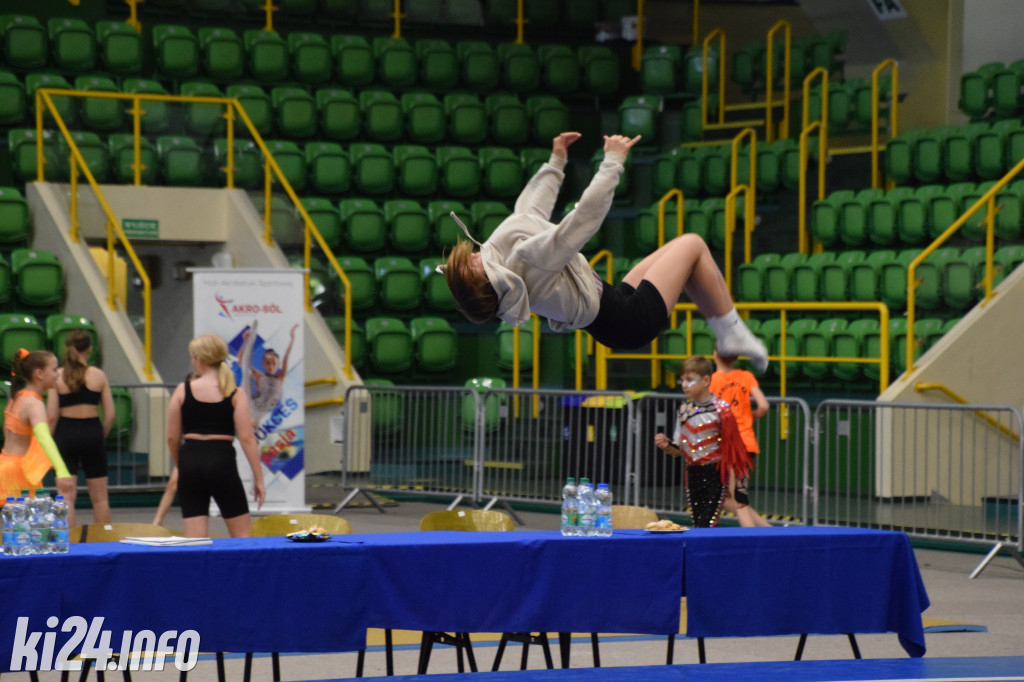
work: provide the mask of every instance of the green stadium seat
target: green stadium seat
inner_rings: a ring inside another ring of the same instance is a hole
[[[203,157],[202,150],[195,141],[188,137],[172,136],[160,136],[157,140],[157,149],[160,159],[160,175],[163,184],[178,186],[202,186],[204,172]]]
[[[43,350],[47,349],[45,329],[40,325],[36,317],[27,314],[14,313],[0,314],[0,368],[11,369],[11,360],[19,349],[23,348],[27,350]]]
[[[385,216],[379,207],[373,200],[361,198],[342,200],[339,204],[340,215],[344,226],[344,233],[345,241],[349,248],[356,251],[369,252],[380,250],[385,246],[387,235]]]
[[[436,156],[425,147],[413,145],[400,145],[393,148],[394,162],[398,189],[403,194],[417,196],[435,195],[438,185],[438,166]]]
[[[228,81],[239,79],[245,71],[246,59],[246,51],[241,38],[234,30],[224,27],[204,27],[199,29],[198,34],[203,71],[209,78]]]
[[[896,253],[891,250],[876,250],[871,252],[861,261],[852,263],[850,267],[849,288],[849,298],[845,300],[856,301],[881,301],[881,287],[880,283],[883,266],[895,261]],[[903,287],[905,292],[906,279],[904,269]]]
[[[501,76],[501,63],[497,53],[488,43],[480,41],[461,41],[456,44],[456,53],[460,63],[460,81],[462,86],[470,91],[481,92],[495,89],[499,84]]]
[[[820,301],[843,302],[851,300],[850,296],[853,266],[864,261],[867,254],[863,251],[855,250],[838,252],[834,260],[830,262],[823,263],[820,270],[819,285]]]
[[[943,304],[948,265],[960,258],[960,250],[953,247],[942,247],[932,252],[925,261],[919,265],[916,272],[919,283],[915,291],[915,301],[920,308],[928,310],[935,310]]]
[[[280,248],[294,250],[302,247],[304,243],[304,228],[295,209],[290,200],[282,196],[271,196],[270,219],[272,237],[277,243]],[[266,208],[264,198],[258,192],[250,195],[262,219],[265,215]],[[303,267],[301,256],[292,255],[292,267]],[[310,294],[314,295],[318,293],[313,286],[313,282],[311,277],[310,286]]]
[[[37,138],[35,129],[19,129],[15,128],[8,131],[8,145],[11,157],[11,166],[14,178],[20,182],[36,181],[37,177]],[[60,160],[56,138],[51,130],[43,130],[44,146],[44,166],[46,179],[52,181],[64,179],[61,174],[64,165]]]
[[[658,235],[658,205],[656,203],[638,211],[634,224],[632,239],[640,252],[645,253],[651,253],[660,246]],[[676,203],[671,201],[665,208],[663,240],[667,242],[677,236],[678,225]]]
[[[913,201],[915,190],[911,187],[896,187],[882,196],[868,200],[867,238],[871,243],[881,246],[890,246],[900,238],[900,229],[899,222],[901,205],[907,201]]]
[[[991,102],[993,115],[998,119],[1010,118],[1018,114],[1021,107],[1021,78],[1023,65],[1019,62],[1015,62],[1007,67],[994,73],[991,82]]]
[[[944,174],[947,179],[953,182],[961,182],[971,180],[975,176],[974,155],[975,142],[979,135],[990,130],[988,123],[974,123],[951,130],[943,141],[943,158]]]
[[[507,404],[508,396],[500,393],[488,395],[483,399],[484,412],[483,425],[484,430],[489,432],[495,430],[499,427],[503,412],[503,406]],[[479,394],[486,394],[491,391],[505,389],[506,383],[504,379],[497,377],[475,377],[467,380],[464,385]],[[477,403],[473,395],[465,395],[462,401],[462,423],[465,430],[471,431],[477,428],[476,415],[476,407]]]
[[[708,146],[701,157],[702,165],[702,177],[704,192],[714,197],[721,197],[728,193],[731,183],[731,150],[729,145]]]
[[[681,52],[679,47],[675,45],[660,45],[648,47],[644,52],[641,61],[641,70],[640,75],[642,92],[650,94],[666,94],[675,93],[679,88],[681,61]],[[736,59],[737,55],[734,55],[734,69]]]
[[[726,203],[724,198],[708,198],[701,203],[701,207],[707,218],[707,224],[708,234],[705,240],[713,249],[724,249],[726,232],[725,215]],[[745,211],[743,197],[735,197],[736,234],[734,232],[734,243],[738,244],[742,237],[742,221]]]
[[[943,187],[939,185],[924,185],[915,189],[912,195],[901,195],[897,202],[898,213],[897,217],[898,239],[906,244],[919,244],[927,239],[929,232],[930,203],[933,197],[943,194]]]
[[[316,106],[319,112],[319,129],[324,136],[333,140],[347,141],[357,138],[361,131],[361,112],[359,104],[355,97],[346,90],[334,88],[322,88],[316,91],[315,98]]]
[[[411,45],[403,38],[385,37],[381,36],[373,39],[372,43],[377,69],[377,81],[386,87],[406,87],[415,83],[417,75],[417,62],[416,55]]]
[[[836,252],[821,252],[810,255],[803,263],[798,263],[793,266],[791,284],[793,300],[801,302],[817,302],[821,300],[821,280],[822,270],[825,265],[835,262]]]
[[[428,216],[432,229],[435,244],[443,249],[447,249],[455,245],[459,239],[465,239],[461,230],[451,218],[450,213],[454,211],[468,228],[471,234],[474,234],[474,224],[470,213],[463,204],[457,201],[442,200],[430,202],[427,207]]]
[[[293,32],[288,35],[287,42],[291,60],[291,69],[293,76],[303,83],[314,85],[329,82],[333,75],[333,68],[331,46],[321,34],[307,32]]]
[[[90,172],[98,183],[103,183],[107,181],[109,173],[109,152],[107,144],[102,141],[97,133],[76,131],[71,133],[72,139]],[[58,139],[60,154],[60,159],[63,166],[61,174],[69,177],[72,156],[70,146],[64,137],[60,135]],[[84,175],[79,167],[79,177],[81,182],[86,182]]]
[[[379,144],[356,143],[349,146],[349,155],[351,162],[353,174],[353,184],[358,191],[371,194],[385,194],[391,192],[395,183],[395,166],[392,154]]]
[[[80,123],[85,126],[94,130],[105,131],[111,131],[121,128],[124,121],[125,101],[114,99],[85,97],[79,98],[80,116]],[[105,92],[117,93],[121,91],[111,79],[101,76],[79,76],[75,81],[75,89],[80,91]]]
[[[444,105],[450,140],[457,144],[474,144],[482,142],[487,134],[487,112],[479,98],[472,94],[455,93],[444,96]]]
[[[454,48],[447,41],[438,39],[418,39],[414,46],[415,55],[419,68],[419,83],[423,86],[432,90],[448,90],[457,86],[459,78],[459,59]]]
[[[540,62],[536,52],[530,46],[523,43],[500,43],[497,48],[497,53],[501,64],[502,82],[505,88],[516,93],[527,93],[538,89],[541,84],[541,71]]]
[[[273,124],[273,110],[270,98],[262,87],[257,85],[233,84],[226,87],[225,91],[226,97],[237,99],[256,131],[262,136],[266,136],[270,134]],[[239,116],[238,129],[243,130],[247,129]]]
[[[7,308],[13,298],[13,286],[11,272],[11,268],[6,258],[0,258],[0,304]]]
[[[526,143],[530,130],[530,118],[527,108],[517,96],[505,94],[492,94],[485,99],[485,107],[487,116],[489,120],[489,129],[490,139],[497,144],[509,146],[520,146]]]
[[[395,95],[388,91],[372,89],[362,91],[359,96],[359,100],[363,123],[363,130],[367,137],[375,141],[392,141],[400,139],[404,132],[404,122],[401,104]]]
[[[796,267],[807,263],[808,257],[806,253],[792,252],[784,255],[776,262],[768,264],[765,269],[765,292],[766,300],[776,302],[793,301],[793,289],[794,271]]]
[[[359,35],[333,35],[330,42],[334,61],[334,70],[339,83],[346,87],[358,87],[368,85],[374,81],[376,69],[376,61],[372,48],[365,38]]]
[[[522,163],[520,157],[510,149],[503,147],[488,147],[479,149],[479,155],[483,189],[490,196],[496,198],[508,198],[518,196],[524,184]]]
[[[983,117],[988,111],[991,105],[992,97],[991,90],[994,76],[999,72],[1004,70],[1004,65],[998,61],[981,65],[977,70],[965,73],[960,77],[960,95],[958,103],[960,110],[970,118],[975,119]]]
[[[693,200],[685,204],[684,209],[684,232],[698,235],[707,242],[710,238],[712,217],[710,211],[706,209],[699,201]]]
[[[106,71],[119,75],[130,75],[139,73],[142,69],[144,56],[141,35],[132,27],[126,23],[115,21],[97,21],[96,26],[96,35],[98,43],[98,52],[102,68]]]
[[[781,140],[768,144],[758,144],[756,159],[756,188],[758,193],[770,195],[777,193],[783,184],[783,170],[782,165],[783,151],[788,140]],[[745,174],[749,176],[749,166],[742,164],[740,166]]]
[[[264,180],[264,173],[262,159],[262,153],[253,141],[240,138],[234,138],[232,147],[233,157],[233,173],[232,178],[234,187],[252,190],[262,187]],[[226,138],[218,138],[213,141],[212,149],[213,155],[213,166],[210,174],[211,183],[218,186],[227,186],[227,176],[228,144]]]
[[[747,302],[762,302],[766,300],[765,286],[766,270],[770,265],[778,264],[782,258],[778,253],[760,253],[749,263],[741,264],[737,270],[737,277],[736,294],[737,300]]]
[[[410,141],[419,144],[431,144],[439,142],[443,139],[446,131],[446,120],[444,108],[439,100],[432,93],[419,92],[402,94],[401,105],[405,123],[405,132]]]
[[[903,132],[889,140],[886,144],[884,158],[885,175],[897,184],[905,184],[915,177],[915,168],[917,164],[917,145],[926,132],[921,129],[913,129]]]
[[[731,80],[745,93],[750,94],[757,88],[763,87],[764,79],[764,68],[766,48],[766,43],[764,39],[759,39],[740,47],[731,55]]]
[[[26,245],[31,231],[31,226],[29,210],[27,202],[19,190],[13,187],[0,187],[0,244],[4,248]]]
[[[691,350],[687,351],[687,331],[684,318],[680,318],[680,327],[666,330],[663,334],[661,352],[668,354],[688,356],[693,355],[704,355],[710,357],[715,349],[715,338],[705,320],[699,317],[694,317],[690,326]],[[664,371],[679,375],[682,360],[673,359],[662,362]]]
[[[30,249],[15,249],[11,254],[11,273],[16,305],[32,308],[50,308],[59,306],[63,300],[64,294],[63,269],[61,263],[53,253],[44,250]]]
[[[987,206],[982,206],[967,220],[959,231],[959,235],[973,241],[981,241],[985,239],[987,230],[987,219],[988,213]],[[960,197],[960,209],[963,214],[979,201],[983,195],[989,191],[996,183],[992,181],[977,184],[974,189],[964,192]],[[1000,197],[997,192],[996,201],[998,206]]]
[[[546,148],[525,148],[520,151],[520,157],[523,163],[525,177],[532,178],[549,159],[551,155],[551,147]]]
[[[948,185],[941,194],[934,196],[929,203],[929,214],[928,218],[929,236],[933,238],[937,237],[950,227],[970,205],[963,206],[963,197],[976,189],[976,184],[967,182]]]
[[[999,191],[996,198],[999,208],[995,218],[995,230],[997,238],[1008,241],[1020,241],[1024,227],[1024,182],[1016,180]]]
[[[655,159],[654,164],[653,185],[654,195],[660,197],[673,188],[677,188],[677,172],[680,158],[690,153],[690,149],[679,146],[675,146],[667,152],[659,154]]]
[[[290,62],[290,55],[287,43],[276,31],[258,30],[247,30],[242,34],[247,55],[247,63],[249,75],[254,79],[261,82],[276,82],[288,78]]]
[[[386,309],[394,311],[408,311],[419,307],[421,294],[421,274],[408,258],[396,256],[378,257],[374,263],[374,270],[377,278],[379,303]]]
[[[372,426],[374,434],[385,435],[394,433],[401,428],[401,395],[397,392],[383,388],[365,391],[369,394],[372,416]],[[363,383],[367,387],[389,387],[394,386],[394,382],[384,378],[375,377],[366,379]],[[404,342],[396,346],[389,341],[385,348],[398,351],[404,346]],[[409,344],[411,350],[411,340]]]
[[[647,95],[630,96],[623,100],[618,109],[619,115],[619,132],[628,137],[642,136],[640,144],[649,144],[655,142],[658,136],[658,120],[661,107],[661,98]]]
[[[852,198],[842,201],[840,205],[840,241],[847,246],[855,247],[863,245],[867,240],[869,228],[870,210],[870,202],[884,198],[884,190],[877,188],[867,188],[859,191]]]
[[[436,152],[441,186],[444,193],[456,197],[470,197],[476,195],[480,191],[481,175],[478,157],[469,148],[449,146],[437,148]]]
[[[342,228],[339,210],[329,199],[314,197],[303,197],[299,201],[313,222],[321,236],[333,252],[340,247],[342,239]]]
[[[949,136],[959,129],[955,126],[942,126],[928,131],[921,131],[915,136],[911,135],[910,144],[913,150],[912,162],[913,166],[913,176],[918,182],[931,183],[940,181],[944,176],[945,170],[944,166],[946,151],[946,143]],[[902,152],[902,149],[896,151]]]
[[[703,85],[703,51],[699,46],[688,50],[682,57],[681,70],[682,89],[690,94],[697,95],[701,93]],[[708,63],[708,86],[710,92],[717,88],[720,57],[716,46],[709,50]]]
[[[610,48],[603,46],[585,46],[578,49],[581,66],[582,82],[583,90],[594,95],[607,95],[615,93],[619,89],[620,75],[620,67],[618,59],[615,54]]]
[[[495,333],[497,343],[495,363],[500,369],[511,370],[516,356],[514,346],[514,326],[506,322],[500,322]],[[529,321],[519,327],[519,370],[532,368],[533,358],[532,343],[534,333],[540,331],[535,329],[534,319],[531,317]]]
[[[823,199],[814,201],[811,213],[811,232],[813,239],[827,248],[838,243],[841,229],[840,224],[842,217],[842,206],[847,201],[852,201],[855,196],[855,192],[851,190],[839,190],[828,195]]]
[[[681,189],[685,196],[696,197],[704,194],[704,177],[705,159],[711,155],[717,155],[720,151],[715,147],[707,146],[694,149],[685,147],[677,156],[675,186]]]
[[[140,122],[143,133],[148,134],[164,132],[170,127],[170,107],[167,101],[153,100],[140,100],[140,107],[141,111]],[[168,95],[167,90],[157,81],[149,79],[129,78],[123,81],[122,89],[124,93],[130,94]],[[120,105],[127,108],[127,116],[131,116],[132,103],[121,101]]]
[[[878,358],[879,324],[876,319],[869,318],[851,321],[845,328],[834,331],[832,335],[832,355],[837,358]],[[859,379],[870,374],[867,369],[874,369],[874,378],[877,379],[878,365],[854,363],[834,363],[831,368],[833,376],[839,381],[848,382]]]
[[[526,107],[530,122],[530,131],[533,141],[539,144],[549,144],[553,138],[562,132],[570,129],[570,119],[568,107],[555,97],[547,95],[533,95],[526,100]]]
[[[133,426],[133,402],[129,388],[119,387],[111,387],[111,396],[114,406],[115,418],[105,438],[105,443],[119,452],[128,452]]]
[[[351,338],[351,348],[345,349],[345,321],[344,316],[325,316],[324,320],[338,344],[346,353],[353,367],[359,368],[363,366],[366,358],[366,345],[365,330],[354,320],[352,321]]]
[[[798,189],[800,180],[799,145],[797,141],[790,139],[775,142],[778,148],[781,186],[787,189]],[[809,157],[813,160],[817,160],[817,151],[818,137],[812,137],[807,141],[810,146]]]
[[[351,165],[348,153],[338,144],[333,142],[307,142],[304,149],[305,153],[307,172],[310,189],[328,195],[337,195],[345,192],[350,188],[352,173]]]
[[[541,81],[545,91],[557,94],[570,94],[579,90],[581,78],[579,59],[573,48],[565,45],[541,45],[537,51],[541,72]]]
[[[992,180],[1000,178],[1013,164],[1009,164],[1005,154],[1007,150],[1006,142],[1009,132],[1022,128],[1020,120],[995,121],[988,129],[980,129],[974,140],[972,166],[977,177],[986,180]]]
[[[6,71],[0,71],[0,125],[7,126],[19,124],[23,122],[26,116],[28,108],[25,87],[13,73]]]
[[[1010,273],[1014,271],[1019,264],[1024,261],[1024,246],[1016,245],[1008,245],[1000,248],[993,254],[993,262],[995,270],[993,277],[993,288],[1002,282]]]
[[[47,65],[48,45],[47,34],[42,24],[34,16],[10,14],[0,16],[0,42],[3,46],[4,61],[7,65],[20,69],[39,69]]]
[[[96,37],[91,27],[81,19],[65,17],[51,18],[47,23],[52,64],[56,68],[66,71],[82,72],[94,69],[97,62],[97,52]]]
[[[430,245],[431,229],[431,224],[425,209],[417,202],[404,199],[394,199],[384,203],[384,214],[387,227],[389,243],[398,251],[407,252],[416,252],[424,250]]]
[[[72,86],[64,77],[53,73],[36,72],[25,75],[25,84],[26,98],[34,110],[34,106],[36,91],[40,89],[63,89],[72,90]],[[71,97],[65,96],[52,95],[51,98],[53,106],[65,124],[70,127],[75,125],[77,121],[77,104]],[[45,117],[49,119],[51,113],[47,108]]]
[[[833,357],[833,338],[836,333],[845,330],[848,324],[847,320],[842,318],[828,318],[820,321],[812,329],[808,329],[803,335],[803,341],[802,354],[808,357]],[[836,366],[831,363],[816,361],[802,362],[802,373],[813,381],[823,381],[830,373],[830,368]]]
[[[307,172],[305,154],[296,143],[288,140],[266,140],[265,145],[279,168],[283,176],[295,191],[302,191],[306,188]],[[274,182],[280,182],[278,176],[274,175]]]
[[[184,119],[187,129],[191,132],[198,135],[217,135],[222,134],[226,127],[224,117],[227,105],[203,102],[196,103],[192,102],[184,104]],[[216,85],[203,81],[190,81],[181,84],[179,94],[187,96],[223,98],[224,94]]]
[[[312,95],[304,89],[289,87],[276,87],[271,90],[271,100],[275,113],[275,127],[280,134],[290,138],[307,138],[312,136],[317,132],[318,126],[319,112],[315,101]]]
[[[769,319],[763,321],[758,331],[758,337],[762,340],[771,356],[782,355],[782,344],[781,323],[779,319]],[[785,337],[786,357],[798,356],[799,350],[796,337],[792,334],[792,324],[788,324]],[[769,365],[766,375],[773,376],[781,376],[781,361],[773,360]],[[787,381],[795,378],[798,372],[797,364],[793,362],[788,362],[786,368]]]
[[[985,247],[981,246],[966,248],[957,258],[951,259],[945,264],[945,270],[943,278],[944,285],[942,296],[944,304],[952,309],[962,310],[971,306],[981,297],[983,290],[982,281],[984,277],[985,261]]]
[[[943,324],[940,319],[932,318],[921,318],[915,321],[913,331],[913,341],[915,346],[913,356],[915,362],[941,337]],[[897,375],[901,374],[906,371],[906,319],[900,319],[901,325],[891,323],[890,344],[894,354],[893,361]]]
[[[112,182],[123,184],[134,184],[134,165],[135,161],[134,140],[132,134],[114,134],[108,136],[109,153]],[[158,152],[151,142],[144,137],[140,137],[140,162],[142,166],[140,180],[142,185],[152,185],[157,183],[160,164]]]
[[[63,358],[64,354],[66,338],[71,332],[81,330],[86,331],[92,339],[92,352],[89,359],[89,364],[99,364],[101,356],[100,352],[98,331],[93,323],[85,317],[61,313],[46,316],[44,324],[48,347],[58,358]]]
[[[437,266],[443,263],[443,259],[435,257],[421,259],[418,264],[421,273],[423,286],[423,299],[426,306],[429,310],[441,312],[453,312],[457,306],[445,279],[444,275],[436,271]]]
[[[376,278],[372,269],[364,259],[356,256],[345,256],[338,259],[339,264],[347,277],[351,286],[351,292],[346,292],[339,277],[335,282],[334,290],[336,303],[342,310],[347,293],[351,295],[352,308],[356,311],[365,310],[373,306],[376,299]]]
[[[503,203],[491,201],[481,201],[471,204],[470,209],[472,221],[477,233],[476,237],[482,242],[487,240],[504,220],[511,214],[511,210]]]
[[[396,318],[380,317],[373,317],[366,320],[366,336],[369,349],[369,358],[371,366],[378,370],[388,372],[397,372],[406,370],[411,367],[413,355],[413,345],[410,331],[402,321]]]
[[[200,68],[200,50],[197,38],[186,26],[161,24],[153,26],[152,30],[155,60],[159,70],[162,74],[170,78],[188,78],[198,75]]]
[[[880,293],[880,300],[892,309],[899,310],[905,309],[907,300],[907,269],[911,261],[915,259],[921,252],[917,249],[907,249],[897,253],[894,259],[881,265],[879,281]]]

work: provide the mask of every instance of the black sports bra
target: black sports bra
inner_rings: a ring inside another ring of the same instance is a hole
[[[184,384],[185,388],[185,395],[182,407],[182,433],[235,436],[234,421],[234,408],[232,402],[233,394],[218,402],[207,402],[196,400],[191,391],[190,380],[186,380]]]
[[[101,398],[101,392],[91,390],[83,383],[77,391],[58,395],[58,400],[59,408],[65,408],[83,404],[90,405],[99,405]]]

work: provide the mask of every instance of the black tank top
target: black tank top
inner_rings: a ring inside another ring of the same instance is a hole
[[[190,381],[184,381],[185,395],[182,407],[182,434],[190,433],[212,435],[223,435],[234,436],[234,411],[232,400],[234,393],[218,402],[205,402],[197,400],[191,392]]]
[[[77,391],[58,395],[59,408],[64,408],[82,404],[93,405],[99,405],[101,398],[101,392],[91,390],[83,383]]]

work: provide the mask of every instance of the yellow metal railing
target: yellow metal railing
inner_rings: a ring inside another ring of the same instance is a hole
[[[676,237],[681,236],[684,231],[684,206],[685,198],[681,190],[674,188],[664,194],[658,201],[657,228],[657,233],[658,237],[657,246],[659,248],[665,244],[665,220],[666,204],[675,198],[676,204]]]
[[[914,369],[914,353],[916,346],[913,330],[916,317],[916,287],[922,282],[917,277],[917,268],[937,249],[948,240],[978,211],[984,206],[988,209],[983,221],[986,227],[985,252],[985,273],[982,281],[985,293],[980,305],[986,305],[993,295],[992,288],[994,269],[993,265],[995,216],[998,210],[996,195],[1012,180],[1024,170],[1024,160],[1021,160],[1005,175],[990,188],[968,209],[914,259],[907,267],[907,352],[905,378],[909,377]]]
[[[798,249],[800,253],[808,253],[811,249],[811,242],[807,225],[807,172],[809,152],[808,147],[810,134],[817,130],[818,134],[818,200],[825,199],[825,178],[826,158],[828,151],[828,96],[822,96],[819,120],[809,122],[810,112],[809,106],[811,82],[820,76],[822,92],[828,92],[828,71],[822,67],[817,67],[806,76],[803,82],[803,92],[801,130],[799,145]]]
[[[775,303],[739,302],[734,305],[740,312],[778,312],[780,322],[779,339],[780,345],[778,354],[769,355],[770,360],[779,362],[780,395],[786,396],[787,363],[802,362],[872,364],[879,364],[879,392],[883,392],[889,383],[889,311],[887,306],[881,302],[817,303],[793,302]],[[791,355],[787,353],[787,313],[792,311],[811,312],[855,312],[859,311],[877,312],[879,320],[879,353],[877,357],[826,357]],[[607,370],[601,366],[610,360],[650,360],[657,361],[686,359],[687,355],[660,353],[614,353],[599,344],[596,353],[595,390],[607,390]],[[687,354],[692,352],[692,337],[689,329],[693,313],[698,310],[693,303],[679,303],[674,308],[670,323],[675,329],[678,312],[686,313],[687,324]],[[657,381],[652,381],[651,388],[656,389],[660,384],[660,375]]]
[[[642,66],[643,46],[643,37],[645,13],[645,0],[637,0],[637,36],[631,52],[633,69],[640,72]]]
[[[781,139],[788,139],[789,131],[790,98],[791,48],[791,26],[786,20],[780,20],[770,28],[767,37],[767,56],[765,117],[766,123],[766,141],[771,144],[776,138],[776,131],[774,127],[774,106],[773,102],[774,82],[774,36],[777,31],[784,29],[784,41],[783,96],[782,100],[783,112],[780,128],[782,132]]]
[[[942,393],[954,401],[961,404],[969,404],[969,401],[958,394],[944,384],[924,382],[917,382],[914,387],[916,392],[922,392],[933,390]],[[975,410],[976,415],[998,430],[1014,439],[1019,441],[1020,437],[1019,434],[981,410]]]
[[[756,132],[751,128],[744,128],[733,139],[731,143],[730,170],[730,192],[726,199],[725,218],[725,261],[729,274],[726,282],[731,284],[732,238],[731,234],[735,227],[735,197],[741,192],[745,192],[744,215],[744,262],[749,263],[751,259],[751,238],[755,223],[756,201],[757,145]],[[741,143],[745,137],[749,137],[748,181],[746,185],[738,183],[739,151]]]
[[[881,148],[879,141],[880,106],[879,77],[886,68],[891,68],[889,132],[890,140],[898,135],[898,108],[899,104],[898,75],[898,63],[892,59],[887,59],[880,63],[872,72],[872,115],[871,148],[872,188],[880,188],[882,176],[880,168],[879,155]]]
[[[268,245],[273,243],[270,212],[271,198],[270,194],[274,179],[280,184],[304,222],[304,303],[307,311],[312,311],[309,289],[312,241],[316,241],[345,287],[344,308],[345,325],[344,338],[346,359],[342,369],[348,379],[354,378],[350,357],[352,318],[350,281],[242,106],[237,99],[227,98],[45,89],[36,91],[37,165],[37,180],[45,181],[45,164],[43,130],[44,109],[50,112],[67,143],[72,157],[71,168],[81,167],[107,218],[108,263],[107,270],[110,309],[116,309],[114,267],[116,254],[114,250],[115,236],[121,243],[143,281],[143,292],[145,321],[144,342],[146,357],[145,374],[152,379],[151,355],[152,351],[149,279],[108,203],[82,157],[66,125],[52,101],[51,96],[131,100],[130,114],[133,118],[134,151],[133,164],[135,186],[141,184],[141,117],[144,113],[142,101],[218,104],[225,107],[227,154],[225,170],[227,188],[234,187],[234,123],[236,116],[243,122],[263,155],[265,172],[265,239]],[[71,238],[78,241],[77,170],[72,171]]]

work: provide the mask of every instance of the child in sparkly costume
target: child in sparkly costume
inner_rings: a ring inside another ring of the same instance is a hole
[[[737,482],[746,478],[750,465],[750,460],[743,443],[735,418],[728,404],[714,396],[709,390],[712,373],[712,362],[701,356],[691,356],[683,364],[680,382],[687,401],[680,407],[675,431],[672,442],[662,433],[655,435],[655,445],[673,457],[684,455],[686,466],[686,489],[694,527],[714,527],[717,523],[726,498],[732,496]]]

